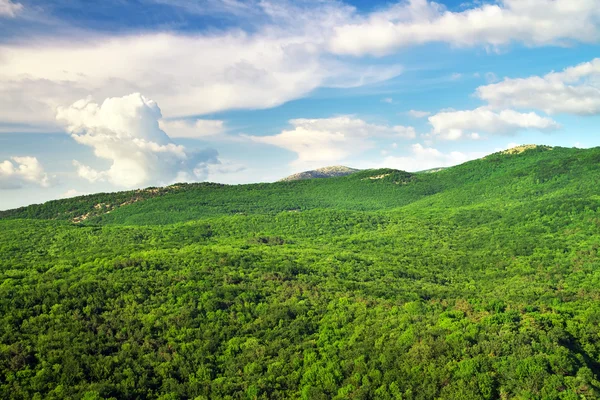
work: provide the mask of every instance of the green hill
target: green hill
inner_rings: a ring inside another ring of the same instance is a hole
[[[433,173],[410,173],[389,169],[360,171],[347,176],[252,185],[184,184],[128,192],[96,194],[0,212],[0,398],[20,398],[303,399],[591,399],[600,397],[600,193],[600,147],[588,150],[531,146],[516,151],[504,152]]]

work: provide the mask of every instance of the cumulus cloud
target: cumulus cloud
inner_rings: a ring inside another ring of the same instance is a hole
[[[431,113],[427,111],[411,110],[407,112],[408,115],[414,118],[423,118],[428,116],[432,114]]]
[[[468,137],[474,139],[480,138],[480,133],[485,133],[507,135],[514,134],[519,131],[523,130],[532,129],[543,131],[552,131],[560,128],[560,125],[550,118],[542,117],[535,113],[520,113],[516,111],[508,109],[496,112],[484,107],[481,107],[473,110],[455,111],[441,112],[430,117],[428,119],[433,128],[432,134],[446,140],[455,140]]]
[[[385,167],[403,170],[412,172],[441,167],[447,167],[459,164],[485,156],[486,154],[482,152],[460,152],[456,151],[445,153],[437,149],[417,143],[410,146],[410,153],[405,156],[391,156],[385,157],[381,165]]]
[[[112,163],[108,169],[99,171],[78,161],[73,161],[79,176],[91,182],[108,181],[117,186],[126,187],[137,187],[155,184],[168,184],[178,181],[197,181],[207,178],[209,164],[219,164],[216,151],[190,152],[180,145],[174,144],[166,133],[160,129],[158,121],[161,117],[161,111],[156,103],[138,93],[122,97],[106,99],[102,104],[95,103],[89,98],[77,101],[68,107],[59,107],[56,118],[64,124],[74,140],[93,149],[96,156]]]
[[[513,79],[507,78],[498,83],[479,87],[476,92],[478,97],[488,102],[491,107],[500,108],[506,107],[532,109],[538,109],[550,114],[565,113],[579,115],[595,115],[600,114],[600,57],[591,61],[567,68],[560,72],[552,72],[542,77],[537,76],[521,79]]]
[[[19,157],[15,156],[10,159],[0,162],[0,189],[16,189],[28,184],[43,187],[50,187],[50,179],[41,164],[36,157],[27,156]]]
[[[532,46],[543,45],[561,45],[571,42],[596,43],[600,40],[600,5],[598,0],[503,0],[474,7],[458,12],[450,12],[441,4],[426,0],[409,0],[403,1],[384,10],[375,12],[364,18],[359,18],[335,28],[335,32],[330,41],[330,49],[338,54],[362,55],[366,54],[383,55],[402,47],[433,42],[443,42],[458,46],[469,46],[480,45],[496,47],[516,41]]]
[[[173,120],[169,121],[161,120],[159,122],[159,127],[168,134],[169,137],[174,138],[203,138],[218,135],[224,133],[225,129],[224,125],[224,121],[220,120],[192,119],[187,119],[185,120]]]
[[[10,0],[0,0],[0,18],[3,17],[13,18],[23,9],[23,5],[19,3],[15,3]]]
[[[341,116],[332,118],[320,119],[294,119],[289,121],[293,128],[272,136],[249,136],[250,139],[256,142],[274,145],[296,153],[297,157],[293,164],[298,165],[331,163],[340,161],[352,155],[368,150],[374,146],[372,139],[377,138],[414,138],[416,134],[414,128],[402,126],[390,126],[371,124],[360,119],[348,116]]]

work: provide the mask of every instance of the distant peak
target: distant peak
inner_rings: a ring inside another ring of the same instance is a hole
[[[314,170],[306,171],[291,175],[287,177],[280,180],[281,181],[292,181],[309,179],[337,177],[349,175],[361,170],[351,168],[344,166],[339,165],[337,166],[331,166],[320,168]]]
[[[349,167],[338,165],[336,166],[330,166],[316,169],[315,171],[325,173],[347,173],[345,172],[351,173],[359,171],[358,169],[354,169]]]

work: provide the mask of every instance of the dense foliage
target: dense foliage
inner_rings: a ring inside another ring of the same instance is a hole
[[[587,150],[537,148],[518,154],[498,154],[434,173],[412,174],[391,170],[365,171],[339,178],[238,186],[208,184],[182,185],[159,190],[93,195],[0,213],[0,399],[112,398],[229,399],[591,399],[600,398],[600,198],[597,187],[600,176],[600,148]]]

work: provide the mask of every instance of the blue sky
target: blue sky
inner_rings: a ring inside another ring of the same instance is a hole
[[[109,0],[93,3],[75,0],[0,0],[0,210],[75,195],[169,184],[180,181],[214,181],[234,184],[273,181],[298,171],[339,164],[360,168],[392,167],[411,171],[453,165],[519,144],[531,143],[564,146],[592,147],[599,145],[595,129],[600,121],[600,0],[397,1],[261,0]]]

